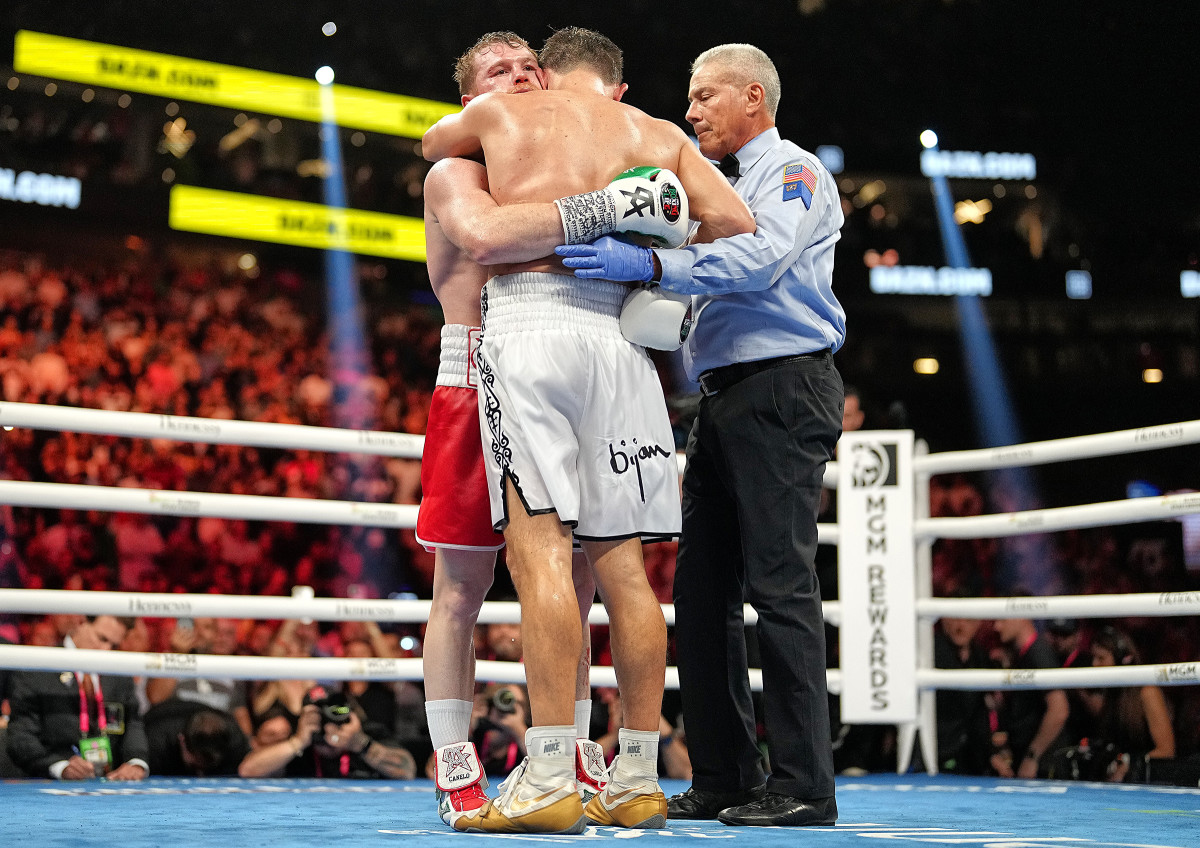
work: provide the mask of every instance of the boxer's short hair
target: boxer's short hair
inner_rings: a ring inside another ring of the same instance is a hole
[[[580,66],[585,66],[595,71],[605,85],[619,85],[623,78],[623,54],[620,48],[606,36],[595,31],[577,27],[564,27],[554,32],[545,42],[539,54],[539,60],[543,68],[561,73],[566,73]]]
[[[536,53],[524,38],[510,31],[494,31],[485,34],[455,61],[454,78],[462,95],[473,93],[471,87],[474,80],[476,63],[481,55],[497,45],[505,45],[518,49],[528,49],[536,58]]]

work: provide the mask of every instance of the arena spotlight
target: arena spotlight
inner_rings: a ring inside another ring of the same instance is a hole
[[[1022,439],[1002,364],[991,333],[980,296],[955,296],[955,303],[962,356],[967,375],[977,433],[986,448],[1018,444]],[[946,176],[939,174],[930,179],[947,265],[954,268],[970,268],[971,264],[963,235],[955,218],[955,205]],[[990,485],[1009,503],[1011,511],[1030,509],[1040,503],[1035,475],[1028,467],[999,469],[992,473]],[[1055,578],[1051,573],[1035,577],[1016,571],[1019,558],[1010,557],[997,575],[1001,585],[1013,585],[1021,581],[1036,594]],[[1053,558],[1043,537],[1035,540],[1029,555],[1033,561],[1051,562]],[[925,149],[936,149],[937,137],[931,130],[920,137]]]
[[[336,426],[360,429],[368,425],[367,413],[362,404],[356,401],[356,390],[366,375],[370,357],[353,256],[343,248],[326,249],[324,257],[327,311],[331,358],[330,373],[335,375],[335,400],[334,413]],[[329,83],[322,83],[320,90],[322,121],[319,136],[322,162],[326,165],[321,172],[324,203],[332,210],[345,210],[347,203],[344,168],[339,131],[336,122],[333,91]]]
[[[337,31],[336,23],[330,21],[323,24],[321,30],[323,34],[328,37],[333,36]]]
[[[318,68],[315,74],[315,79],[320,85],[325,86],[332,84],[335,75],[331,67],[326,65]]]

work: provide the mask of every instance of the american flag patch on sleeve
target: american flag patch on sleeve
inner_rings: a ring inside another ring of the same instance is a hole
[[[799,197],[804,203],[806,209],[811,208],[811,204],[817,184],[817,174],[802,163],[786,165],[783,175],[783,201],[788,201]]]

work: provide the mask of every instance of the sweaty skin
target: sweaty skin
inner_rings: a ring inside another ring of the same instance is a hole
[[[714,166],[709,163],[677,126],[612,99],[613,89],[605,89],[593,74],[577,69],[562,75],[547,70],[547,84],[554,89],[517,96],[497,92],[476,98],[461,112],[444,118],[428,130],[421,143],[425,158],[435,162],[450,156],[485,156],[491,195],[501,204],[544,202],[604,187],[619,173],[631,167],[650,165],[675,171],[688,195],[692,218],[703,223],[702,237],[710,239],[755,231],[751,211]],[[568,273],[554,257],[513,266],[504,271],[545,270]]]
[[[484,265],[525,260],[543,256],[563,241],[561,220],[554,204],[499,206],[489,193],[486,168],[479,162],[450,158],[435,164],[424,184],[424,214],[428,274],[446,323],[477,327],[481,324],[480,293],[489,275]],[[472,632],[493,577],[496,552],[438,547],[435,552],[434,588],[423,657],[427,700],[456,699],[470,702],[474,693],[475,667]],[[535,56],[529,50],[498,43],[478,57],[471,91],[533,92],[541,88]],[[589,698],[588,670],[590,663],[587,616],[596,592],[589,568],[581,555],[573,565],[573,579],[585,649],[580,653],[575,681],[577,699]],[[464,106],[478,95],[463,95]]]

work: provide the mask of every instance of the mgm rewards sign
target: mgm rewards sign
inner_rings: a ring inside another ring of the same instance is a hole
[[[917,719],[916,661],[913,450],[912,431],[855,431],[843,434],[838,447],[839,587],[842,615],[839,631],[842,678],[841,715],[845,723],[910,723]]]

